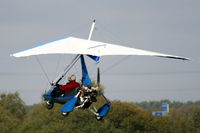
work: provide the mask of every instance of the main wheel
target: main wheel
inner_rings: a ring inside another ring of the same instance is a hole
[[[62,112],[62,115],[65,116],[69,115],[69,112]]]
[[[99,121],[103,120],[103,117],[99,116],[95,116],[95,118]]]
[[[52,102],[48,100],[46,102],[46,108],[50,110],[51,109],[54,107],[54,102]]]

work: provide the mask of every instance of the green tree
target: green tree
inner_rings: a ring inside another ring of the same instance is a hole
[[[46,109],[42,103],[29,107],[27,114],[26,111],[26,107],[24,103],[19,96],[17,92],[16,93],[2,94],[0,96],[0,132],[3,133],[11,132],[14,133],[36,133],[47,133],[64,132],[69,133],[73,132],[80,133],[103,133],[101,132],[108,133],[125,133],[161,133],[200,133],[200,108],[197,102],[188,102],[183,105],[178,102],[174,102],[166,101],[174,104],[177,108],[171,109],[169,115],[164,117],[156,117],[151,115],[151,112],[144,109],[132,103],[117,101],[112,101],[111,108],[109,113],[107,117],[102,121],[97,121],[92,113],[87,110],[80,109],[72,111],[67,117],[61,116],[60,108],[63,106],[59,104],[55,104],[55,107],[51,110]],[[104,98],[98,97],[98,102],[93,104],[99,109],[105,102]],[[150,104],[147,102],[143,103],[146,107],[151,105],[155,108],[164,101],[156,102],[150,102]],[[189,105],[192,104],[193,106]]]
[[[196,108],[195,109],[193,112],[192,117],[194,129],[196,133],[200,133],[200,107]]]
[[[11,114],[20,119],[24,119],[23,118],[26,113],[25,104],[20,97],[18,92],[14,92],[16,93],[1,94],[0,97],[0,106],[1,106],[8,110]]]
[[[14,117],[10,112],[10,111],[1,106],[0,107],[0,132],[2,133],[6,133],[10,132],[15,133],[16,131],[16,129],[20,123],[20,120]]]
[[[112,108],[108,117],[109,121],[114,124],[115,128],[119,129],[124,132],[128,133],[137,132],[147,132],[150,130],[149,126],[149,121],[151,120],[151,116],[148,112],[137,106],[133,104],[125,102],[124,102],[117,101],[112,103]]]
[[[31,112],[30,111],[23,123],[20,127],[18,131],[20,132],[27,133],[37,132],[38,133],[47,133],[64,132],[68,133],[72,132],[81,133],[85,132],[90,133],[100,133],[105,132],[109,133],[114,132],[119,132],[117,128],[116,130],[112,124],[107,120],[100,122],[95,119],[94,115],[93,115],[87,110],[75,110],[72,112],[66,117],[62,116],[60,112],[60,109],[61,105],[57,105],[51,110],[46,110],[42,104],[38,104]]]

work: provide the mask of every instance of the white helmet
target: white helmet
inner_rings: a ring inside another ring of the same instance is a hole
[[[68,77],[68,80],[71,81],[75,81],[76,80],[76,76],[74,75],[70,75],[72,76]]]

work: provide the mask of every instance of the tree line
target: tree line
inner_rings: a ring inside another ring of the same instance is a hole
[[[189,101],[185,102],[175,101],[171,101],[167,99],[163,100],[157,101],[147,101],[139,102],[135,102],[135,104],[143,108],[148,110],[155,111],[161,110],[161,107],[162,103],[167,103],[169,104],[171,109],[185,108],[193,106],[200,106],[200,101]]]
[[[112,101],[111,109],[109,115],[101,121],[97,121],[94,116],[87,110],[76,110],[71,113],[66,117],[62,116],[60,112],[61,105],[57,104],[52,110],[49,110],[44,107],[43,103],[39,103],[35,105],[29,106],[25,105],[20,96],[18,92],[14,93],[0,94],[0,133],[7,133],[9,132],[14,133],[54,133],[59,132],[72,133],[70,132],[79,133],[114,133],[112,132],[119,133],[200,133],[200,107],[199,102],[186,103],[183,103],[180,107],[181,102],[177,104],[168,100],[169,104],[174,103],[174,108],[171,108],[168,116],[162,117],[156,117],[151,115],[151,110],[158,109],[163,101],[158,101],[159,105],[154,107],[153,106],[152,102],[148,102],[134,103],[118,101]],[[99,98],[95,106],[99,107],[104,103],[103,99]]]

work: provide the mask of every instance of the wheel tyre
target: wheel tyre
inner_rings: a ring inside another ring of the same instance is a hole
[[[50,110],[51,109],[54,107],[54,102],[46,101],[46,108]]]
[[[69,112],[62,112],[62,115],[65,116],[69,115]]]
[[[103,120],[103,117],[99,116],[95,116],[96,120],[99,121]]]

